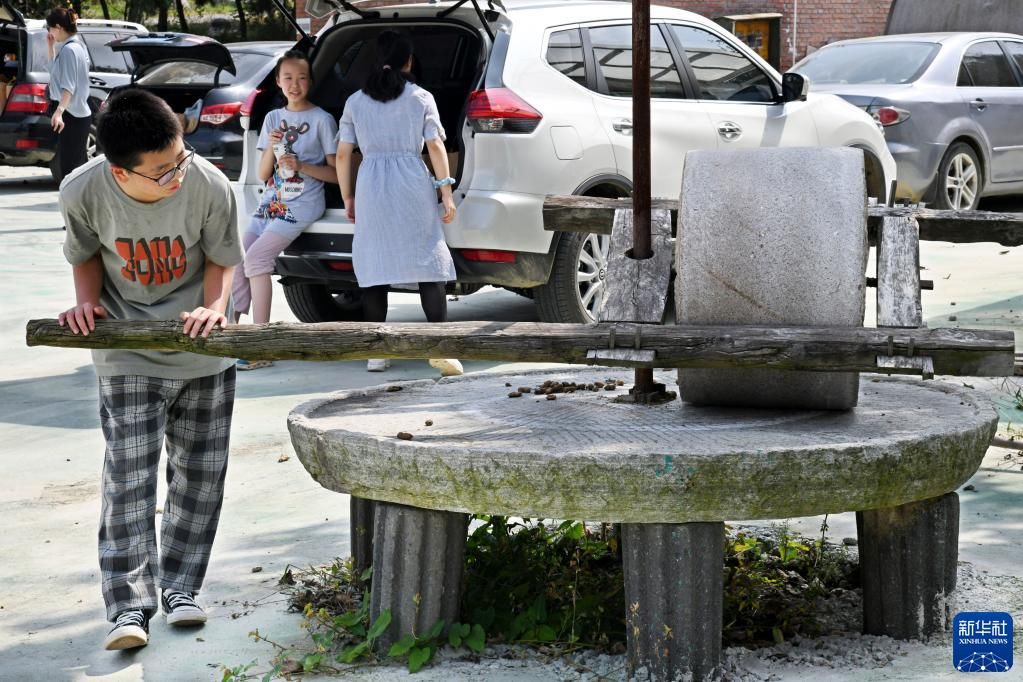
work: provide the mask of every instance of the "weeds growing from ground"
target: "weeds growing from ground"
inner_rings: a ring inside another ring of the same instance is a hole
[[[467,542],[460,623],[437,622],[425,633],[406,633],[384,653],[373,645],[390,624],[391,614],[385,610],[371,623],[369,611],[371,581],[369,573],[355,577],[349,560],[307,570],[287,569],[279,584],[292,609],[301,612],[312,643],[306,652],[291,651],[256,632],[250,634],[278,649],[268,671],[254,673],[255,663],[223,669],[223,681],[288,678],[293,673],[342,671],[352,667],[404,661],[412,673],[427,665],[441,648],[463,649],[468,656],[479,654],[488,642],[530,645],[549,655],[563,655],[585,647],[618,654],[626,649],[624,581],[618,533],[613,525],[514,520],[496,516],[475,516]],[[723,645],[761,646],[783,641],[795,635],[814,636],[825,624],[818,622],[818,601],[837,589],[850,590],[858,587],[858,567],[847,549],[825,543],[826,519],[819,540],[796,537],[784,525],[771,532],[729,530],[725,538]]]

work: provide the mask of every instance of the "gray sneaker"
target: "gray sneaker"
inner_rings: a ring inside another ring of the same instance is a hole
[[[164,590],[161,599],[163,609],[168,625],[184,626],[204,624],[207,620],[206,612],[195,602],[194,593],[188,593],[175,590]]]
[[[113,627],[105,639],[104,646],[105,650],[122,650],[142,647],[147,645],[149,632],[149,618],[142,609],[129,609],[118,614]]]

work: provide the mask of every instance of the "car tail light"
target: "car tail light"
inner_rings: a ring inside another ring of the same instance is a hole
[[[49,104],[47,96],[47,88],[46,84],[28,83],[15,85],[7,101],[6,112],[19,112],[37,114],[46,114]]]
[[[242,103],[239,111],[240,117],[240,125],[243,130],[250,130],[250,116],[255,103],[256,98],[261,94],[262,90],[260,89],[254,89],[245,99]]]
[[[328,261],[327,265],[330,269],[338,271],[344,271],[348,272],[353,271],[354,267],[352,261]]]
[[[460,251],[462,255],[467,261],[484,262],[511,263],[515,263],[517,259],[517,252],[500,250],[478,250],[464,249]]]
[[[491,88],[473,92],[470,96],[466,115],[475,131],[481,133],[528,133],[534,131],[542,119],[542,115],[512,91],[506,88]]]
[[[256,99],[263,91],[260,89],[254,89],[245,99],[241,104],[239,114],[244,117],[250,116]]]
[[[20,150],[21,149],[35,149],[40,147],[40,143],[39,140],[21,139],[15,141],[15,148]]]
[[[240,113],[243,102],[234,102],[230,103],[204,106],[201,111],[200,116],[200,122],[215,125],[220,125],[228,121]]]
[[[888,106],[870,106],[867,110],[879,124],[886,127],[900,123],[904,121],[910,117],[909,112],[899,108]]]

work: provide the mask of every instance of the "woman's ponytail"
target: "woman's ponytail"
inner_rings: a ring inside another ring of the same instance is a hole
[[[60,27],[66,32],[70,34],[75,34],[78,30],[77,26],[78,16],[73,9],[55,8],[46,16],[46,24],[50,27]]]
[[[382,102],[386,102],[397,98],[403,93],[405,85],[412,77],[402,71],[413,54],[412,43],[407,37],[394,31],[387,30],[379,35],[376,42],[376,63],[365,83],[363,89],[372,99]]]

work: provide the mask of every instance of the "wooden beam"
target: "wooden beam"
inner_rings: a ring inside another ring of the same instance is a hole
[[[618,347],[655,352],[654,367],[746,368],[911,373],[910,369],[877,370],[877,355],[932,356],[936,374],[976,376],[1011,376],[1013,372],[1014,332],[1001,330],[833,328],[714,326],[669,326],[620,323],[576,324],[550,324],[519,322],[394,323],[274,323],[266,325],[233,325],[213,333],[208,339],[184,337],[181,322],[99,321],[89,336],[75,335],[52,319],[31,320],[27,326],[27,345],[109,349],[122,348],[193,352],[207,355],[253,359],[326,361],[377,358],[437,358],[454,357],[466,360],[587,363],[587,351]]]
[[[919,224],[920,240],[959,243],[993,242],[1006,246],[1023,246],[1023,213],[1004,213],[981,211],[959,211],[930,209],[907,206],[869,206],[868,211],[868,228],[873,235],[885,217],[915,218]],[[614,209],[631,208],[631,198],[614,199],[591,197],[548,195],[543,208],[544,226],[547,231],[584,232],[603,234],[611,234]],[[651,207],[671,210],[673,225],[677,225],[678,202],[670,199],[654,199]]]

